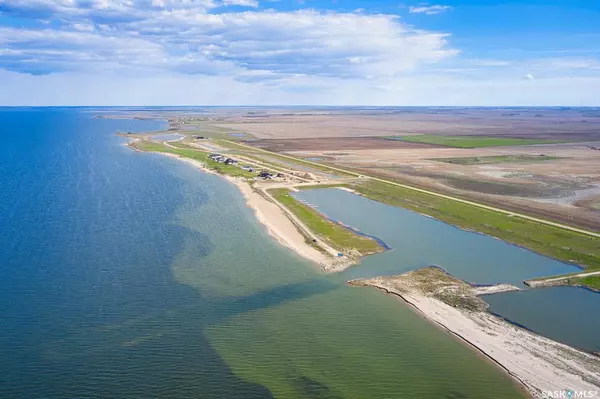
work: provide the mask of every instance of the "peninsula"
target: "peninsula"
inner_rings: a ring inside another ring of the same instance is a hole
[[[524,386],[535,397],[546,397],[543,392],[570,390],[578,392],[597,391],[600,386],[600,359],[596,356],[559,343],[509,323],[498,317],[487,312],[487,305],[478,295],[489,293],[491,288],[481,290],[453,277],[438,267],[429,267],[396,276],[350,281],[350,285],[375,287],[400,298],[413,307],[427,319],[475,348],[501,367]],[[500,287],[495,291],[504,291],[519,288],[507,286]]]
[[[121,134],[129,139],[129,146],[135,150],[157,152],[183,160],[209,173],[219,174],[237,186],[258,219],[272,236],[299,255],[316,263],[326,272],[339,272],[359,262],[362,257],[389,249],[385,243],[330,218],[311,204],[299,200],[294,194],[300,190],[332,187],[348,191],[385,204],[405,208],[464,229],[486,234],[565,262],[576,264],[584,270],[571,278],[550,278],[544,283],[526,282],[531,287],[564,284],[591,287],[597,283],[597,271],[600,266],[600,232],[584,224],[569,225],[559,218],[548,218],[499,207],[493,202],[480,202],[389,178],[361,167],[350,168],[333,163],[331,159],[342,152],[319,153],[315,156],[306,156],[306,152],[290,152],[267,149],[240,125],[231,126],[226,123],[229,118],[170,117],[170,130],[159,134]],[[479,296],[515,290],[519,288],[505,284],[489,287],[475,287],[455,278],[438,268],[426,268],[402,275],[350,281],[351,285],[376,287],[403,299],[430,321],[446,330],[489,358],[510,375],[534,397],[542,397],[545,390],[600,390],[600,360],[597,355],[584,352],[541,336],[487,312],[487,305]],[[561,157],[553,156],[533,157],[523,155],[505,158],[496,157],[484,158],[483,164],[498,162],[552,162]],[[560,145],[563,140],[545,141],[536,140],[530,143],[526,140],[511,140],[510,145]],[[458,160],[445,158],[439,162],[478,163],[480,159]],[[462,137],[456,137],[462,146],[476,147],[480,141],[471,140],[465,145]],[[493,147],[503,146],[504,140],[493,140]],[[424,142],[410,139],[406,143]]]

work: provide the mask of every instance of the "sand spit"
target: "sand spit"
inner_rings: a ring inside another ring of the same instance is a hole
[[[355,263],[353,259],[347,257],[343,258],[335,258],[336,251],[328,247],[321,251],[308,243],[306,237],[300,232],[309,230],[296,218],[292,218],[277,204],[251,187],[247,182],[243,180],[226,177],[226,179],[234,183],[240,190],[246,199],[247,205],[254,211],[257,218],[266,228],[269,234],[275,238],[281,244],[291,249],[299,255],[320,265],[325,272],[335,272],[340,271]]]
[[[262,189],[263,195],[253,188],[246,180],[219,174],[205,167],[204,163],[170,153],[158,152],[155,153],[178,159],[196,167],[207,173],[219,175],[235,185],[245,197],[247,205],[253,210],[260,223],[264,225],[268,233],[280,243],[305,258],[320,265],[324,272],[339,272],[356,263],[356,259],[352,257],[337,257],[337,251],[320,242],[319,247],[310,244],[302,232],[310,231],[296,218],[291,218],[274,200],[268,199]],[[128,145],[132,148],[137,150],[134,146]]]
[[[349,281],[352,285],[376,287],[401,298],[414,307],[427,319],[469,344],[492,360],[523,386],[536,398],[547,397],[549,391],[597,392],[600,396],[600,359],[596,356],[554,341],[519,327],[487,312],[487,304],[477,296],[476,291],[472,286],[449,275],[439,268],[429,267],[397,276]]]
[[[496,284],[498,285],[486,286],[476,286],[472,287],[473,292],[476,296],[483,295],[499,293],[506,292],[518,291],[521,289],[513,285],[507,284]]]

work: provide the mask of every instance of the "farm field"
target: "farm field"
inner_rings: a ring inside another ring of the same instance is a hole
[[[531,145],[542,144],[555,144],[565,142],[560,140],[540,139],[497,137],[473,136],[448,136],[426,135],[417,135],[413,136],[390,136],[385,138],[392,140],[396,140],[432,144],[460,148],[477,148],[486,147],[509,146]]]
[[[542,154],[543,155],[502,155],[494,156],[472,157],[444,158],[437,158],[432,160],[453,164],[468,165],[498,164],[502,163],[531,162],[540,162],[561,159],[560,157],[547,156]]]

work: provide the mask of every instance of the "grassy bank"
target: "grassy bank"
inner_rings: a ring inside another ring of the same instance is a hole
[[[209,153],[204,151],[198,150],[181,143],[174,143],[172,144],[175,148],[159,143],[147,141],[139,141],[132,145],[138,149],[143,151],[168,153],[176,155],[203,163],[205,167],[220,174],[236,177],[251,178],[256,177],[256,173],[246,171],[235,165],[227,165],[213,161],[208,157]]]
[[[534,251],[563,261],[575,263],[584,267],[596,268],[600,267],[600,239],[593,237],[547,225],[506,215],[492,211],[408,189],[374,181],[369,181],[350,186],[359,193],[371,199],[391,205],[398,206],[432,216],[440,220],[459,227],[484,233],[530,249]]]
[[[328,220],[322,215],[313,209],[301,203],[291,196],[287,188],[267,190],[273,197],[288,209],[310,229],[317,236],[332,247],[346,253],[357,251],[362,255],[372,254],[382,250],[381,246],[374,240],[370,238],[361,236],[339,225]]]
[[[463,148],[476,148],[483,147],[506,146],[514,146],[540,144],[552,144],[565,142],[560,140],[536,139],[511,138],[505,137],[468,136],[447,136],[425,135],[416,135],[412,136],[390,136],[388,139],[398,140],[421,143],[434,144],[452,147]]]
[[[579,286],[583,286],[594,290],[600,292],[600,276],[596,275],[597,276],[590,276],[579,278],[574,278],[569,280],[571,286],[572,285]]]
[[[600,275],[594,274],[596,275],[581,276],[582,272],[575,272],[561,275],[547,276],[526,281],[525,284],[533,288],[549,287],[556,286],[579,286],[588,288],[600,292]],[[600,268],[587,268],[584,273],[595,272],[600,271]]]

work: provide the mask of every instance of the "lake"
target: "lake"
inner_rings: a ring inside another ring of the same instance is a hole
[[[526,288],[522,281],[534,278],[580,271],[578,267],[555,260],[486,235],[460,229],[451,225],[406,209],[386,205],[343,190],[330,188],[295,192],[293,196],[323,213],[330,219],[341,222],[384,241],[392,250],[364,258],[358,266],[346,270],[343,274],[345,280],[398,274],[426,266],[440,266],[455,276],[468,282],[479,284],[493,284],[506,283]],[[564,287],[540,290],[489,295],[483,298],[491,304],[491,310],[532,330],[570,345],[590,351],[600,351],[600,314],[594,310],[600,306],[600,294],[580,288]]]
[[[510,379],[478,354],[422,319],[400,301],[371,289],[346,286],[342,276],[325,275],[268,236],[234,186],[217,176],[205,174],[186,163],[159,155],[135,152],[123,146],[125,139],[114,134],[117,130],[136,132],[164,129],[165,123],[155,121],[95,119],[88,108],[0,108],[0,182],[0,221],[0,397],[5,398],[233,398],[504,398],[523,397]]]

